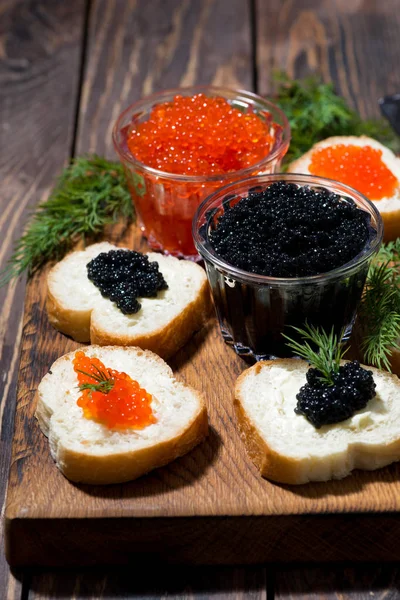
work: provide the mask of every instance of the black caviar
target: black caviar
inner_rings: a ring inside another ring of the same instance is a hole
[[[250,191],[247,197],[242,198],[236,203],[224,202],[224,212],[216,220],[214,226],[209,232],[209,241],[216,253],[232,265],[245,271],[262,275],[282,278],[312,276],[330,271],[349,262],[363,250],[369,238],[370,215],[357,207],[353,200],[341,197],[325,188],[313,189],[307,186],[300,187],[280,180],[261,191]]]
[[[332,375],[333,385],[329,385],[321,381],[321,372],[314,368],[309,369],[307,373],[307,382],[300,390],[296,397],[298,402],[294,412],[304,415],[316,428],[326,425],[343,421],[351,417],[357,411],[363,409],[376,394],[375,390],[376,386],[371,372],[361,367],[359,361],[353,361],[339,367],[339,373]]]
[[[333,193],[330,186],[304,186],[280,180],[266,186],[262,184],[249,188],[244,197],[239,185],[213,205],[204,215],[198,234],[201,240],[200,253],[204,247],[213,256],[224,259],[227,265],[204,257],[215,306],[223,338],[242,356],[257,360],[294,356],[282,334],[288,331],[287,327],[303,327],[305,322],[316,327],[339,334],[344,330],[346,339],[350,334],[367,275],[372,246],[376,246],[378,231],[367,209],[360,209],[352,198]],[[267,281],[252,279],[247,273],[271,276]],[[244,270],[244,274],[233,270],[231,266]],[[300,342],[299,336],[295,332],[292,337]],[[345,271],[339,268],[345,264],[349,265]]]
[[[147,256],[138,252],[129,250],[112,250],[105,253],[101,253],[87,264],[88,277],[98,288],[104,296],[115,302],[118,308],[125,314],[132,314],[138,312],[142,306],[136,298],[140,297],[155,297],[159,291],[167,289],[168,285],[159,269],[158,262],[150,262]]]

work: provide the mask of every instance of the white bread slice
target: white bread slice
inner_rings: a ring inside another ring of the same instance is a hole
[[[198,264],[155,253],[148,253],[150,261],[156,261],[169,287],[154,298],[140,298],[141,308],[136,314],[124,315],[113,302],[102,296],[100,290],[88,279],[86,266],[89,261],[102,252],[107,252],[118,248],[104,241],[90,246],[83,251],[72,252],[52,268],[47,277],[47,299],[46,306],[50,322],[57,329],[78,341],[102,345],[132,345],[153,351],[164,358],[168,358],[184,345],[195,331],[200,329],[210,311],[211,303],[208,284],[204,270]]]
[[[381,214],[384,224],[384,241],[388,241],[393,240],[400,236],[400,159],[389,149],[372,138],[365,136],[337,136],[330,137],[315,144],[309,151],[289,165],[288,172],[297,173],[310,174],[309,168],[314,151],[339,144],[361,146],[369,146],[382,152],[382,160],[387,167],[398,180],[399,185],[395,193],[392,197],[388,197],[373,201]]]
[[[64,475],[72,481],[93,484],[110,484],[132,480],[185,454],[205,438],[208,430],[207,412],[202,395],[194,389],[175,380],[171,369],[161,358],[151,352],[138,348],[89,346],[82,349],[87,356],[99,358],[106,367],[127,373],[153,396],[151,406],[157,422],[141,430],[111,430],[105,426],[83,416],[83,411],[76,403],[79,396],[78,380],[72,364],[75,352],[64,355],[54,363],[39,385],[36,414],[41,430],[49,439],[51,455]]]
[[[298,359],[279,359],[274,361],[260,362],[248,369],[238,378],[235,388],[235,405],[240,433],[250,457],[264,477],[281,483],[302,484],[312,481],[324,481],[346,477],[353,469],[375,470],[400,459],[400,380],[394,375],[369,367],[365,367],[372,371],[376,385],[376,396],[368,402],[367,406],[345,421],[317,429],[304,417],[293,412],[297,403],[296,395],[305,383],[308,363]]]

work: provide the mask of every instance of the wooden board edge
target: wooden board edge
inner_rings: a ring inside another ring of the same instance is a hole
[[[100,565],[119,565],[150,559],[159,562],[200,565],[217,565],[259,564],[267,562],[298,562],[375,561],[400,561],[400,518],[398,514],[379,513],[345,515],[311,515],[235,517],[204,517],[115,519],[16,519],[5,517],[6,558],[12,567],[30,566],[63,567]]]

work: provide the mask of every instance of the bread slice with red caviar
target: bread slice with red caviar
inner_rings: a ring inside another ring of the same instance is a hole
[[[186,343],[196,330],[201,328],[210,312],[211,304],[208,282],[204,270],[193,262],[155,253],[148,253],[150,262],[157,262],[160,270],[168,286],[166,290],[159,291],[155,297],[140,298],[141,309],[135,314],[124,314],[114,302],[102,296],[101,292],[89,279],[87,273],[87,264],[99,254],[121,249],[106,242],[90,245],[83,251],[72,252],[52,268],[47,277],[47,299],[46,306],[50,323],[57,329],[79,342],[88,342],[101,345],[132,345],[153,351],[164,358],[168,358]]]
[[[369,401],[364,409],[357,411],[350,419],[316,429],[303,415],[296,414],[294,410],[297,404],[296,394],[306,382],[306,373],[309,367],[308,362],[298,359],[280,359],[273,361],[260,362],[242,373],[235,385],[235,406],[240,434],[250,457],[260,471],[262,476],[277,482],[291,484],[302,484],[312,481],[325,481],[344,478],[355,469],[374,470],[400,460],[400,381],[397,376],[369,367],[364,367],[372,372],[376,388],[376,395]]]
[[[59,468],[67,478],[75,482],[100,485],[125,482],[134,479],[187,453],[206,437],[208,429],[207,411],[202,395],[194,389],[175,380],[170,367],[159,357],[151,352],[134,347],[111,347],[89,346],[82,349],[86,356],[99,358],[106,368],[126,373],[152,396],[150,405],[155,421],[142,429],[111,429],[105,425],[85,416],[77,401],[81,393],[73,363],[75,352],[64,355],[54,363],[39,385],[36,415],[42,432],[48,437],[51,455]]]
[[[323,149],[332,148],[339,145],[363,147],[369,147],[380,153],[380,159],[396,181],[392,180],[394,187],[389,196],[386,195],[380,199],[375,199],[372,194],[365,194],[375,205],[381,214],[384,224],[384,241],[388,241],[393,240],[400,236],[400,159],[389,149],[377,141],[367,136],[336,136],[328,138],[317,143],[306,153],[289,165],[288,171],[294,173],[311,174],[325,176],[339,181],[343,181],[340,177],[340,170],[346,168],[346,156],[342,157],[338,173],[334,175],[326,175],[326,173],[318,169],[318,164],[312,165],[313,160],[318,152]],[[357,189],[357,174],[352,167],[351,180],[351,187]],[[359,166],[363,168],[364,164]]]

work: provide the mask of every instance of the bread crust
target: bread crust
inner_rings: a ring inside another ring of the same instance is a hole
[[[186,344],[195,331],[199,330],[205,323],[211,310],[211,301],[208,282],[204,281],[198,294],[195,300],[186,306],[184,310],[165,326],[153,331],[149,334],[137,336],[111,335],[108,331],[103,331],[100,324],[96,322],[95,314],[91,320],[90,329],[90,339],[92,344],[96,344],[101,346],[105,346],[117,343],[122,346],[137,346],[151,351],[166,359],[173,355],[182,347]]]
[[[392,354],[390,358],[390,363],[391,369],[393,373],[400,377],[400,351],[395,348],[392,349]]]
[[[236,414],[240,436],[251,459],[259,470],[261,475],[266,478],[282,483],[295,484],[305,483],[299,477],[299,472],[298,472],[300,461],[279,454],[268,445],[259,432],[257,426],[247,414],[243,407],[242,402],[241,387],[244,380],[248,375],[250,371],[254,371],[259,372],[260,368],[272,366],[278,363],[284,366],[291,363],[292,359],[276,359],[278,360],[261,361],[244,371],[238,378],[235,384],[235,391],[234,406]]]
[[[96,319],[96,309],[78,310],[69,308],[64,299],[52,293],[54,277],[62,266],[62,260],[50,270],[47,279],[47,285],[46,308],[49,321],[56,329],[82,343],[89,342],[96,345],[106,346],[110,345],[131,346],[137,346],[154,352],[166,359],[170,357],[186,344],[190,337],[204,325],[212,309],[212,302],[208,282],[205,275],[199,291],[195,299],[184,307],[183,311],[162,327],[153,330],[147,334],[136,335],[132,333],[124,335],[110,332],[104,329],[100,320]]]
[[[244,443],[247,452],[263,477],[280,483],[297,485],[315,481],[310,470],[310,465],[308,459],[290,457],[280,454],[268,445],[267,441],[262,437],[256,423],[252,420],[243,407],[243,397],[241,391],[242,383],[252,370],[258,373],[260,369],[278,364],[283,367],[292,365],[294,360],[299,363],[299,359],[278,359],[273,361],[261,361],[243,372],[236,381],[234,403],[240,436]],[[383,466],[374,466],[374,461],[376,454],[376,448],[365,446],[358,453],[363,459],[363,470],[374,470]],[[382,455],[389,457],[385,465],[400,459],[400,438],[386,445],[382,450]],[[397,375],[386,373],[386,376],[393,379],[398,387],[400,385]],[[378,369],[368,366],[364,367],[376,374],[381,373]],[[340,475],[344,477],[350,475],[352,468]],[[323,461],[323,458],[314,459],[314,464],[318,461]],[[356,468],[362,468],[357,463],[356,459]],[[369,462],[370,466],[365,465]]]
[[[73,311],[65,306],[55,298],[51,291],[48,280],[47,285],[46,308],[49,321],[52,326],[64,334],[70,336],[76,341],[81,343],[90,342],[90,333],[91,311]]]
[[[400,237],[400,208],[399,210],[387,212],[380,212],[383,221],[384,227],[384,233],[383,240],[386,244],[386,242],[393,241]]]
[[[201,410],[188,428],[178,435],[171,439],[151,447],[127,453],[114,454],[106,457],[102,457],[76,452],[61,445],[57,446],[57,453],[53,457],[63,474],[70,480],[75,482],[96,485],[104,485],[127,482],[136,479],[152,470],[161,467],[186,454],[207,437],[208,429],[207,409],[203,405]]]
[[[304,154],[289,165],[288,172],[299,173],[309,173],[308,166],[306,166],[314,151],[319,148],[342,143],[350,144],[361,140],[365,141],[365,145],[368,145],[371,141],[377,143],[376,141],[367,136],[332,136],[315,144]],[[400,207],[398,210],[386,211],[380,211],[384,225],[384,242],[395,240],[396,238],[400,236]],[[379,211],[379,200],[374,202]]]
[[[35,415],[43,434],[49,437],[52,456],[57,465],[65,476],[72,481],[79,483],[102,485],[127,482],[135,479],[154,469],[165,465],[188,452],[205,439],[208,433],[208,419],[205,401],[202,394],[186,384],[178,384],[190,390],[198,399],[199,409],[192,419],[176,436],[148,447],[132,451],[100,456],[76,451],[66,447],[52,438],[51,417],[53,413],[47,406],[41,394],[37,393],[37,404]],[[128,352],[138,351],[167,370],[169,377],[174,377],[171,369],[161,358],[150,351],[130,347],[124,349]],[[52,369],[56,369],[56,363],[69,361],[75,353],[75,350],[61,357],[52,365]],[[107,347],[107,351],[115,349],[121,350],[121,346]],[[100,352],[104,347],[96,346]]]

